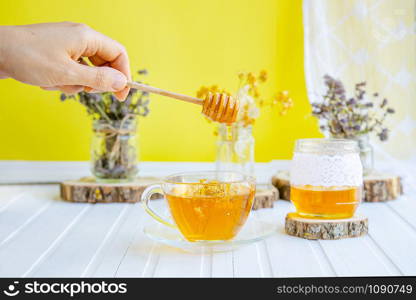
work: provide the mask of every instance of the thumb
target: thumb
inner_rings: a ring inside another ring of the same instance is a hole
[[[113,68],[104,66],[102,67],[96,67],[88,66],[80,64],[75,64],[73,73],[75,74],[74,82],[71,84],[86,86],[96,90],[104,91],[113,92],[119,91],[125,88],[127,83],[127,78],[124,74],[117,70]]]

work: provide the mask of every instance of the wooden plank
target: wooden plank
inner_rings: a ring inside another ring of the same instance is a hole
[[[416,204],[413,187],[405,176],[405,196],[387,204],[370,203],[361,207],[361,213],[369,217],[370,235],[364,238],[334,241],[308,241],[288,236],[283,233],[284,216],[287,212],[294,211],[292,204],[281,201],[275,202],[275,209],[258,210],[254,215],[271,220],[279,225],[279,232],[266,240],[232,252],[198,255],[185,253],[170,247],[154,243],[143,234],[143,225],[156,222],[148,217],[139,205],[128,209],[120,208],[111,211],[111,205],[103,208],[56,201],[57,186],[0,186],[0,276],[30,276],[79,274],[73,276],[143,276],[147,277],[158,276],[224,277],[239,276],[273,276],[296,277],[319,276],[355,276],[416,275],[416,260],[412,254],[416,249]],[[183,170],[207,169],[207,164],[149,163],[142,164],[143,175],[152,176],[165,175]],[[265,178],[270,168],[265,164],[256,170]],[[50,176],[58,165],[51,163],[48,168]],[[92,233],[97,233],[97,237],[88,240]],[[22,165],[18,169],[22,172],[28,168]],[[85,233],[79,228],[90,227]],[[72,265],[66,262],[67,254]],[[37,179],[33,170],[31,178]],[[76,260],[76,252],[80,259]],[[71,172],[77,172],[75,167]],[[96,216],[90,219],[90,214]]]
[[[278,226],[278,233],[265,240],[274,277],[309,277],[334,276],[335,274],[331,266],[324,253],[317,242],[289,236],[284,233],[284,217],[289,212],[294,211],[294,207],[291,203],[284,201],[277,201],[271,214],[274,214],[274,219]]]
[[[319,241],[337,276],[398,276],[402,275],[400,271],[368,236],[358,238],[338,240],[337,241],[323,240]],[[377,225],[371,224],[373,226]]]
[[[158,258],[157,265],[156,263],[152,277],[211,277],[210,271],[211,267],[206,265],[211,262],[209,253],[188,253],[183,250],[162,244],[155,245],[154,253]],[[158,203],[156,210],[164,212],[164,215],[169,215],[168,210],[164,201],[156,200]],[[163,228],[164,225],[158,225]],[[152,222],[156,222],[153,219]]]
[[[209,251],[207,251],[201,254],[201,262],[200,273],[199,277],[204,278],[208,278],[212,277],[212,261],[213,253]]]
[[[404,195],[395,201],[394,201],[387,203],[387,206],[403,219],[415,230],[416,230],[416,213],[415,215],[416,207],[416,196],[412,196]],[[416,195],[416,190],[412,190],[408,193],[412,195]]]
[[[0,184],[9,183],[19,183],[42,182],[57,182],[70,179],[76,179],[90,174],[89,167],[89,162],[71,161],[0,161],[0,170],[7,170],[7,172],[0,172]]]
[[[75,180],[82,177],[91,175],[89,169],[90,165],[90,161],[0,161],[0,170],[7,170],[7,172],[0,172],[0,184],[25,183],[38,182],[36,183],[58,182],[66,180]],[[215,170],[215,163],[209,162],[139,162],[139,176],[166,176],[174,173],[183,172],[207,170]],[[273,173],[274,167],[266,163],[256,163],[255,167],[256,171],[259,175],[260,182],[268,182],[267,171]],[[275,165],[280,165],[279,161],[276,161]],[[287,162],[282,164],[287,165]]]
[[[14,202],[16,201],[24,195],[19,186],[0,186],[0,215]]]
[[[96,204],[91,207],[87,215],[74,225],[63,241],[49,254],[48,259],[38,265],[28,276],[43,277],[78,277],[83,276],[94,262],[93,260],[99,255],[102,250],[102,243],[112,238],[115,231],[115,227],[119,226],[121,219],[128,209],[132,207],[127,204],[114,204],[109,205],[105,204]]]
[[[85,276],[98,277],[115,277],[118,268],[122,261],[138,230],[142,230],[143,222],[142,208],[140,204],[133,206],[130,210],[124,221],[121,225],[118,231],[114,234],[114,238],[108,241],[108,243],[102,251],[102,255],[96,259],[95,266],[90,268],[88,272],[84,272]]]
[[[233,253],[234,252],[231,251],[227,252],[212,253],[211,266],[211,276],[214,277],[234,277],[233,257]]]
[[[371,238],[399,270],[403,275],[416,276],[416,257],[410,254],[416,252],[416,232],[408,223],[395,213],[384,203],[373,203],[361,206],[363,213],[369,217],[370,222],[369,235]]]
[[[207,260],[210,261],[207,257],[207,254],[189,253],[184,252],[180,250],[170,247],[162,245],[158,247],[155,251],[158,254],[159,258],[155,271],[153,275],[155,277],[209,277],[211,275],[206,273],[206,267],[203,262]]]
[[[256,244],[247,245],[233,251],[233,259],[234,277],[267,277],[271,274],[264,274],[262,269],[259,263],[259,256],[258,258],[259,252]]]
[[[392,201],[386,204],[390,209],[407,223],[411,227],[416,231],[416,214],[414,213],[416,210],[416,178],[413,173],[415,168],[414,164],[404,164],[399,162],[395,162],[396,168],[400,169],[402,174],[404,175],[403,185],[405,193],[406,194],[399,197],[396,201]]]
[[[131,209],[130,205],[125,205],[125,206],[111,226],[104,238],[99,245],[97,249],[87,265],[84,269],[80,277],[91,277],[91,275],[101,262],[102,258],[106,253],[107,249],[115,238],[115,236],[118,232],[121,226],[124,222],[126,216]]]
[[[0,248],[6,243],[15,237],[27,226],[42,214],[47,207],[53,203],[50,201],[42,201],[27,192],[21,190],[16,192],[15,196],[10,196],[11,200],[4,205],[0,213]]]
[[[233,251],[233,265],[234,273],[233,271],[235,277],[272,277],[272,271],[270,263],[266,245],[264,241],[260,241],[255,243],[243,246]],[[251,212],[249,218],[256,219],[267,220],[261,216],[265,216],[265,211],[272,211],[272,209],[262,209],[260,210]]]
[[[160,246],[148,238],[143,232],[144,224],[148,224],[151,222],[155,222],[143,209],[137,210],[137,217],[139,221],[137,228],[131,241],[115,273],[115,277],[152,277],[159,258],[159,254],[155,249]],[[162,200],[156,200],[152,202],[152,204],[156,210],[161,208]]]
[[[79,206],[61,202],[56,202],[35,219],[31,222],[30,226],[25,227],[12,239],[0,247],[0,276],[5,277],[15,277],[26,276],[35,267],[41,262],[46,259],[49,254],[60,241],[62,241],[74,225],[89,209],[88,205]]]
[[[31,202],[34,206],[36,202],[40,205],[44,204],[46,199],[57,200],[56,194],[58,189],[57,190],[57,185],[35,186],[27,185],[22,185],[10,186],[4,185],[6,186],[0,186],[0,215],[4,212],[10,213],[10,212],[14,213],[19,212],[19,213],[28,209],[30,211],[29,206]],[[27,207],[20,208],[20,206],[24,206],[27,202]],[[17,205],[16,202],[20,202]],[[14,207],[13,209],[12,204]]]
[[[188,172],[197,171],[215,170],[215,163],[203,162],[141,162],[139,167],[140,171],[139,172],[140,176],[147,176],[162,177],[170,175],[176,173]]]

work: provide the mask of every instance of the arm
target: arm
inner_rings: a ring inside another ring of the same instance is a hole
[[[60,90],[67,93],[75,93],[83,90],[92,91],[109,91],[114,92],[118,99],[124,99],[128,93],[129,89],[125,84],[130,78],[129,60],[125,48],[117,42],[83,24],[65,22],[61,23],[48,23],[18,26],[0,26],[0,78],[11,77],[21,82],[42,87],[48,90]],[[88,58],[92,65],[87,65],[83,59]]]

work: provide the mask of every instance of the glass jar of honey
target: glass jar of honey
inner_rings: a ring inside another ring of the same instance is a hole
[[[308,218],[335,219],[349,218],[353,216],[361,200],[362,195],[363,170],[360,158],[358,144],[355,140],[335,139],[301,139],[296,141],[295,151],[292,160],[290,177],[291,191],[291,200],[294,205],[299,216]]]

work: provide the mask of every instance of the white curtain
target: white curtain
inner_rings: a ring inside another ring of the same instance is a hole
[[[381,159],[388,157],[393,158],[399,158],[416,164],[416,20],[416,0],[304,0],[303,5],[304,34],[305,42],[305,70],[309,101],[314,102],[319,101],[324,91],[323,76],[327,74],[339,79],[345,83],[347,92],[352,92],[355,83],[366,80],[368,92],[377,92],[388,99],[390,104],[396,111],[388,123],[391,130],[389,140],[385,142],[380,142],[373,136],[372,141]]]

